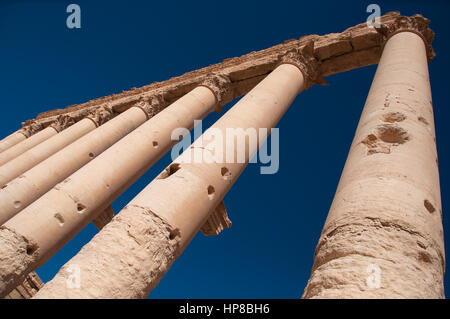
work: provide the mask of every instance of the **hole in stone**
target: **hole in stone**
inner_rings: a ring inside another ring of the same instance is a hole
[[[31,255],[36,251],[37,247],[38,246],[33,245],[29,245],[28,247],[27,245],[26,251],[27,255]]]
[[[181,141],[183,139],[183,135],[179,135],[178,141]]]
[[[426,252],[420,251],[418,257],[419,261],[422,261],[426,263],[430,263],[432,262],[430,254],[429,254]]]
[[[420,116],[418,118],[419,121],[426,125],[429,125],[428,121],[424,118],[425,117]]]
[[[7,187],[7,184],[6,184],[2,186],[1,189],[3,189]]]
[[[376,143],[377,139],[377,138],[374,134],[370,134],[361,142],[364,144],[368,146],[372,146]]]
[[[65,226],[64,225],[64,219],[62,215],[58,213],[57,212],[54,216],[58,222],[61,227]]]
[[[158,142],[157,141],[153,141],[152,143],[154,148],[157,148],[158,146]]]
[[[226,180],[230,178],[231,177],[231,173],[229,171],[226,167],[222,167],[221,169],[221,173],[222,177]]]
[[[77,203],[77,211],[80,213],[82,213],[85,208],[86,208],[83,204],[79,203]]]
[[[180,234],[178,229],[173,229],[175,230],[170,230],[169,239],[172,240],[174,239]]]
[[[90,152],[89,155],[90,158],[94,158],[94,153]]]
[[[424,201],[424,206],[428,211],[430,213],[434,213],[436,210],[434,206],[426,199]]]
[[[207,189],[209,199],[212,200],[214,198],[215,190],[213,186],[211,185],[209,185]]]
[[[158,179],[165,179],[172,175],[181,168],[180,164],[176,163],[173,163],[162,172],[157,178]]]
[[[19,208],[21,206],[21,202],[19,201],[14,201],[14,206],[15,208]]]
[[[384,114],[383,113],[382,120],[385,122],[393,123],[396,122],[400,122],[406,119],[406,116],[399,112],[392,112]]]
[[[377,128],[377,135],[379,139],[387,143],[395,143],[402,144],[409,140],[409,137],[407,132],[402,128],[398,126],[394,125],[382,125],[378,127]]]

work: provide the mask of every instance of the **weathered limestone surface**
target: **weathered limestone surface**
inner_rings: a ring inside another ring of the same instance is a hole
[[[215,74],[220,74],[230,79],[231,83],[228,96],[220,102],[219,106],[223,106],[234,98],[238,97],[247,93],[258,83],[268,75],[278,64],[281,57],[285,56],[288,51],[300,49],[310,41],[314,39],[314,54],[320,61],[320,75],[326,76],[373,64],[378,63],[381,53],[381,48],[385,37],[381,31],[368,27],[365,22],[348,29],[341,33],[334,33],[321,36],[315,35],[303,36],[299,40],[293,39],[264,50],[252,52],[243,56],[224,60],[220,63],[187,73],[181,76],[172,78],[166,81],[153,83],[140,88],[135,88],[129,91],[92,100],[82,104],[70,106],[64,109],[59,109],[39,114],[36,120],[27,121],[22,125],[27,126],[34,123],[40,123],[45,126],[61,114],[68,114],[77,119],[82,118],[84,113],[106,104],[110,104],[116,112],[122,112],[132,106],[143,97],[162,96],[170,104]],[[402,16],[397,12],[391,12],[381,17],[381,21],[387,29]]]
[[[145,298],[156,285],[177,257],[201,228],[220,204],[226,194],[257,150],[259,145],[250,145],[246,138],[247,150],[244,162],[225,163],[225,159],[214,159],[212,151],[222,147],[223,155],[232,154],[236,159],[238,150],[235,144],[208,142],[202,138],[214,129],[220,130],[226,140],[226,128],[274,128],[305,83],[303,74],[295,65],[283,64],[277,68],[242,99],[198,139],[176,160],[141,192],[89,243],[37,294],[35,298]],[[71,265],[77,265],[81,270],[82,279],[80,289],[69,289],[65,283],[69,274],[66,270]],[[200,161],[185,161],[187,156],[195,156],[194,153],[201,154]],[[228,218],[223,216],[224,224]]]
[[[443,278],[445,267],[442,215],[432,103],[427,61],[430,55],[420,35],[403,30],[393,34],[386,44],[360,120],[336,194],[316,250],[312,274],[304,293],[303,298],[444,298]],[[412,22],[410,30],[417,31]]]
[[[102,211],[101,212],[93,221],[93,223],[97,228],[98,230],[102,230],[104,226],[105,226],[111,221],[114,216],[114,212],[110,204],[107,208]]]
[[[201,228],[202,233],[206,236],[213,235],[217,235],[221,233],[225,228],[230,228],[232,224],[228,217],[228,213],[227,213],[225,205],[223,201],[221,201],[206,221]]]
[[[60,182],[76,171],[147,120],[148,114],[139,107],[133,107],[124,112],[80,138],[8,183],[0,189],[0,225],[4,223]],[[103,122],[104,112],[100,112],[90,119],[99,125]]]
[[[28,264],[33,263],[37,257],[36,248],[36,244],[10,229],[0,226],[0,245],[2,252],[0,255],[0,298],[4,297],[16,287],[25,280],[27,274],[23,274]]]
[[[36,243],[38,255],[36,260],[27,259],[17,272],[24,275],[46,261],[90,222],[95,218],[97,213],[105,208],[177,142],[172,139],[171,134],[174,129],[181,127],[193,129],[195,119],[202,119],[213,110],[216,104],[216,97],[211,89],[203,86],[199,86],[156,115],[116,143],[93,160],[84,166],[5,223],[5,227],[12,229],[23,237]],[[10,274],[0,272],[0,282]],[[3,254],[3,248],[0,244],[0,254]],[[109,125],[110,121],[103,125]]]
[[[26,135],[22,133],[21,134],[21,130],[19,130],[15,132],[6,137],[0,141],[0,153],[4,151],[17,144],[26,139]]]
[[[44,284],[39,277],[35,272],[31,272],[25,279],[22,284],[19,285],[6,296],[5,299],[29,299],[33,297],[44,285]]]
[[[80,121],[32,148],[18,156],[13,160],[0,167],[0,187],[4,186],[7,183],[33,167],[47,158],[96,128],[96,124],[90,119],[87,118]]]
[[[28,150],[41,143],[53,136],[59,132],[57,130],[50,126],[35,134],[0,153],[0,166],[10,161]]]
[[[128,205],[107,225],[101,230],[101,236],[97,235],[80,251],[78,255],[62,267],[53,280],[49,282],[36,294],[34,298],[50,299],[55,298],[145,298],[158,283],[170,266],[177,255],[179,238],[174,228],[165,221],[147,209],[138,206]],[[80,288],[68,288],[67,283],[72,273],[72,265],[79,267],[81,276]]]

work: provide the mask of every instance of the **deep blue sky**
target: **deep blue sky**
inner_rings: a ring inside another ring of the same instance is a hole
[[[366,6],[375,2],[381,6],[382,14],[394,10],[406,15],[420,13],[432,20],[431,28],[436,32],[434,47],[437,55],[430,65],[430,70],[436,122],[446,246],[449,246],[449,230],[450,156],[449,94],[447,77],[450,71],[449,21],[450,2],[442,1],[245,1],[86,1],[82,0],[64,1],[16,1],[0,0],[0,92],[1,100],[0,135],[4,137],[19,128],[21,122],[34,117],[41,112],[87,101],[91,99],[170,78],[233,57],[265,48],[302,35],[338,32],[366,20]],[[280,171],[274,175],[260,175],[258,165],[250,164],[227,195],[225,201],[233,226],[215,238],[198,234],[153,292],[149,298],[300,298],[309,277],[313,261],[313,253],[327,215],[375,70],[375,65],[329,77],[329,86],[312,88],[298,96],[280,123]],[[90,225],[37,272],[47,282],[98,231]],[[117,213],[171,161],[166,156],[112,204]],[[71,3],[80,4],[82,12],[82,29],[72,31],[66,27],[66,6]],[[212,114],[204,122],[204,128],[212,124],[221,114]],[[447,274],[445,287],[450,290],[450,282]]]

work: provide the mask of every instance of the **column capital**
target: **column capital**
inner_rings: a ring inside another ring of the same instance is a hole
[[[287,52],[283,55],[279,57],[279,61],[278,65],[285,64],[291,64],[299,68],[303,75],[305,83],[305,90],[314,84],[319,84],[323,85],[327,84],[322,75],[320,74],[319,69],[320,62],[318,60],[314,55],[314,41],[310,41],[304,46],[300,48],[296,48],[291,50]]]
[[[32,120],[24,123],[24,126],[18,131],[27,137],[28,138],[34,134],[40,131],[45,128],[44,127],[43,124],[35,122],[36,121]]]
[[[422,38],[425,44],[429,63],[434,58],[435,54],[432,46],[432,42],[434,38],[434,33],[429,27],[430,20],[426,18],[419,14],[417,14],[410,17],[398,16],[393,23],[385,24],[381,24],[377,30],[383,35],[385,39],[384,44],[390,38],[394,35],[401,32],[411,32],[416,34]]]
[[[138,107],[144,111],[148,119],[152,118],[154,116],[158,113],[163,109],[164,109],[167,104],[167,103],[164,98],[163,94],[159,93],[158,94],[154,94],[150,96],[146,95],[141,96],[139,100],[136,105]]]
[[[68,115],[59,115],[55,121],[51,124],[49,125],[52,127],[58,132],[60,132],[70,126],[76,123],[75,119],[72,116]]]
[[[89,111],[87,118],[88,118],[94,122],[97,127],[103,124],[108,121],[113,117],[114,113],[113,109],[112,108],[109,104],[105,104],[95,109],[96,110]]]
[[[199,86],[203,86],[209,88],[213,93],[215,97],[216,101],[216,106],[218,111],[221,111],[220,107],[233,99],[233,93],[231,89],[231,81],[229,77],[223,74],[213,73],[207,76]]]

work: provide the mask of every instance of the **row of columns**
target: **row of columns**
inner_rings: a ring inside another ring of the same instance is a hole
[[[226,163],[216,159],[214,153],[222,151],[224,159],[228,156],[237,157],[236,143],[226,143],[226,129],[231,128],[274,128],[281,117],[304,86],[304,78],[299,68],[291,64],[283,64],[278,67],[243,98],[185,151],[158,177],[143,190],[96,236],[83,248],[81,252],[65,265],[52,281],[35,296],[39,298],[137,298],[145,298],[166,272],[206,221],[239,176],[257,150],[257,145],[251,145],[246,138],[247,151],[244,163]],[[77,265],[83,277],[80,288],[71,290],[66,284],[72,265]],[[211,130],[220,130],[223,141],[209,141],[202,136],[208,136]],[[198,162],[192,162],[195,157],[203,160]],[[123,262],[131,267],[123,267]]]
[[[101,231],[37,293],[37,298],[142,298],[147,296],[200,229],[207,234],[217,234],[222,228],[230,226],[222,200],[264,140],[254,147],[246,136],[245,163],[225,163],[226,153],[237,157],[237,143],[209,142],[204,137],[216,129],[226,135],[226,128],[255,129],[274,128],[297,94],[319,80],[312,42],[300,51],[291,52],[282,58],[280,65],[222,117],[108,223],[113,213],[108,205],[175,144],[170,135],[177,128],[192,129],[195,120],[202,119],[216,107],[228,83],[224,77],[197,87],[150,119],[148,110],[153,104],[147,102],[129,109],[97,128],[88,125],[89,118],[64,137],[63,131],[22,153],[31,156],[20,156],[0,167],[0,178],[7,182],[0,192],[0,296],[4,296],[15,287],[32,271],[44,263],[91,221],[97,220]],[[443,297],[444,255],[438,171],[427,60],[430,50],[429,30],[423,18],[404,18],[391,30],[385,30],[387,41],[331,209],[316,251],[312,274],[304,293],[303,298],[352,297]],[[83,279],[79,288],[69,288],[66,284],[73,265],[79,266]],[[12,135],[0,142],[0,148],[19,139]],[[0,155],[24,143],[28,138],[5,150]],[[223,152],[222,162],[215,157],[217,150]],[[202,158],[200,162],[186,161],[187,158]],[[22,157],[26,164],[12,164]]]

